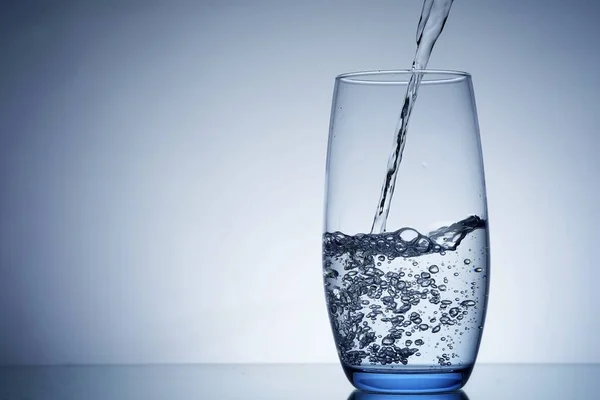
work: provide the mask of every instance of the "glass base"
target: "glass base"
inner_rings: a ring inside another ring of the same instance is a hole
[[[359,389],[366,391],[380,393],[435,393],[455,391],[460,389],[465,385],[471,374],[473,366],[463,368],[459,368],[440,370],[399,370],[371,369],[342,365],[345,373],[352,385]]]

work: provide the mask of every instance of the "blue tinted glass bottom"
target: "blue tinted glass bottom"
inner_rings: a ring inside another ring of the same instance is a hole
[[[349,380],[356,388],[370,392],[385,393],[435,393],[455,391],[463,387],[466,383],[472,371],[472,366],[467,368],[431,371],[407,370],[400,371],[396,370],[392,371],[380,370],[369,370],[343,365],[344,371]]]

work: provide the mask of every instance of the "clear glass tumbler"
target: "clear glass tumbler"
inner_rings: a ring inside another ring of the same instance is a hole
[[[323,268],[327,307],[340,361],[349,380],[357,388],[374,392],[409,393],[445,392],[462,388],[470,375],[476,359],[484,324],[489,284],[489,255],[486,195],[480,138],[471,76],[465,72],[420,70],[421,80],[408,128],[404,150],[384,232],[371,232],[388,166],[388,160],[396,142],[398,121],[412,71],[386,71],[351,73],[338,76],[335,82],[327,156],[325,202],[325,232],[323,236]]]

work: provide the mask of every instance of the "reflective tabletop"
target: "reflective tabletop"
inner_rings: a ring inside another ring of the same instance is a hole
[[[198,365],[99,366],[74,366],[0,367],[0,400],[77,399],[95,400],[100,399],[195,399],[322,399],[333,400],[360,399],[383,400],[391,399],[404,400],[486,400],[505,399],[509,400],[556,399],[582,400],[600,399],[600,364],[481,364],[476,366],[470,380],[461,392],[423,396],[399,395],[378,395],[355,391],[346,379],[339,365],[331,364],[202,364]]]

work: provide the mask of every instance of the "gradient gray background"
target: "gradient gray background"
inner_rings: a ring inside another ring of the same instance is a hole
[[[0,27],[0,364],[43,363],[255,362],[335,362],[336,356],[325,310],[320,268],[324,170],[333,78],[339,73],[356,70],[407,68],[412,60],[416,25],[422,1],[223,1],[173,2],[15,1],[2,3]],[[488,188],[493,267],[489,313],[479,360],[486,362],[600,362],[597,258],[599,213],[600,81],[599,66],[600,6],[595,1],[457,0],[428,67],[472,72],[479,113]]]

